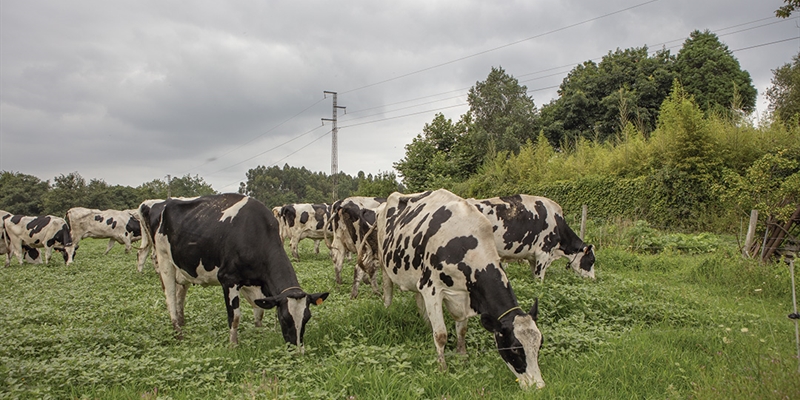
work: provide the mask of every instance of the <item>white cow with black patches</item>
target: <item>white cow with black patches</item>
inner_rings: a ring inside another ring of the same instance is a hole
[[[320,241],[326,238],[326,226],[330,213],[329,206],[323,203],[317,204],[300,203],[296,204],[288,204],[283,206],[280,211],[280,215],[282,220],[283,235],[290,237],[290,246],[292,254],[295,260],[299,260],[298,245],[301,240],[308,238],[314,240],[315,245],[315,253],[319,254],[319,249]]]
[[[500,264],[500,258],[493,242],[492,225],[475,207],[448,191],[441,189],[436,191],[413,195],[392,194],[378,215],[377,223],[379,256],[383,267],[384,301],[387,308],[391,303],[394,285],[415,292],[418,307],[431,325],[440,368],[445,369],[444,347],[447,341],[447,334],[442,307],[446,306],[456,323],[457,351],[466,354],[465,337],[468,317],[480,315],[482,326],[493,333],[500,355],[517,378],[522,388],[545,386],[538,364],[538,355],[543,337],[535,322],[538,314],[538,301],[528,313],[520,307],[505,273]]]
[[[498,197],[482,200],[466,199],[472,204],[493,224],[494,241],[499,254],[503,260],[527,260],[534,276],[543,280],[546,270],[554,260],[566,256],[569,260],[569,265],[578,275],[594,279],[595,252],[592,245],[587,244],[569,227],[564,219],[562,208],[556,202],[544,197],[524,195]]]
[[[379,294],[375,274],[380,265],[376,255],[377,245],[375,240],[377,232],[369,230],[375,224],[378,209],[386,202],[385,198],[353,196],[334,203],[329,221],[334,236],[330,247],[333,260],[337,285],[341,283],[341,274],[346,253],[358,254],[355,264],[351,298],[357,298],[360,281],[366,276],[369,280],[374,293]],[[370,244],[366,243],[368,233],[371,237]]]
[[[29,253],[25,248],[44,248],[44,262],[48,264],[54,249],[63,252],[64,260],[67,265],[71,264],[74,251],[71,234],[67,222],[62,218],[49,215],[43,216],[8,215],[2,219],[7,240],[6,244],[9,252],[16,253],[20,266]]]
[[[67,220],[70,226],[72,236],[76,249],[82,239],[89,238],[110,239],[104,254],[107,254],[111,250],[115,243],[119,243],[125,245],[125,252],[129,253],[133,243],[141,239],[141,230],[137,210],[109,210],[90,209],[82,207],[75,207],[67,210]]]
[[[2,220],[8,217],[12,216],[12,214],[4,210],[0,210],[0,255],[5,255],[5,265],[7,268],[10,264],[11,258],[13,253],[10,247],[11,246],[9,237],[6,233]],[[35,264],[42,264],[42,253],[37,249],[23,244],[24,262]]]
[[[268,208],[256,200],[237,194],[224,194],[199,197],[191,200],[171,199],[164,201],[146,201],[138,208],[143,230],[143,247],[152,246],[156,257],[155,267],[160,276],[171,321],[180,339],[184,322],[184,307],[186,291],[190,284],[222,286],[232,344],[238,343],[238,327],[240,319],[240,294],[253,306],[256,324],[260,324],[263,309],[276,308],[284,339],[288,343],[296,345],[302,353],[305,325],[311,317],[309,306],[322,303],[329,293],[306,294],[300,287],[295,272],[279,238],[278,223]],[[140,263],[146,256],[146,252],[140,252]]]

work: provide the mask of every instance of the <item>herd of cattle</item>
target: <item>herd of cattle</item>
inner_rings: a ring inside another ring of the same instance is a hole
[[[545,271],[554,260],[566,256],[570,267],[581,276],[594,278],[594,250],[567,226],[560,206],[547,198],[524,195],[477,200],[463,199],[444,189],[415,194],[394,193],[387,198],[353,197],[327,204],[290,204],[270,210],[253,198],[235,194],[144,201],[138,209],[120,211],[70,208],[65,219],[53,216],[26,217],[0,211],[0,254],[5,254],[7,267],[15,254],[19,262],[48,263],[54,249],[62,252],[67,265],[72,263],[82,238],[109,238],[106,254],[115,243],[121,243],[129,253],[132,242],[142,239],[137,258],[139,272],[150,257],[160,277],[172,325],[180,339],[183,325],[186,292],[191,284],[222,286],[232,344],[237,344],[240,318],[240,295],[251,304],[256,325],[261,326],[264,310],[275,308],[285,341],[294,344],[303,353],[303,336],[312,305],[320,305],[330,294],[304,292],[283,244],[288,237],[293,258],[299,260],[298,243],[305,238],[313,239],[318,253],[320,241],[325,240],[333,262],[337,285],[342,283],[341,273],[345,258],[351,254],[356,258],[351,298],[357,297],[360,282],[368,280],[374,293],[383,295],[385,307],[390,307],[394,287],[414,292],[419,311],[432,328],[440,368],[447,369],[443,351],[448,337],[442,310],[445,306],[456,322],[457,352],[466,353],[465,338],[468,318],[480,315],[481,326],[493,333],[498,351],[523,388],[545,386],[538,365],[538,352],[544,338],[537,326],[538,300],[527,313],[519,304],[501,262],[526,259],[535,278],[544,279]],[[381,292],[376,276],[379,269],[383,276]]]

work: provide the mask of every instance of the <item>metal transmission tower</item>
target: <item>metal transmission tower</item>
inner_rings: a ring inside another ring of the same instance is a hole
[[[337,115],[337,109],[341,108],[346,111],[346,107],[340,106],[337,105],[337,92],[328,91],[324,91],[324,97],[328,94],[332,94],[333,100],[332,115],[332,119],[322,118],[322,121],[332,121],[332,127],[331,167],[332,189],[332,197],[331,204],[336,201],[338,197],[337,193],[338,169],[338,138]]]

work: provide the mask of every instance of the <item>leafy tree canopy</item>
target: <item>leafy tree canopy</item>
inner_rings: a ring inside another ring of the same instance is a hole
[[[45,194],[49,189],[49,182],[41,180],[37,177],[16,172],[2,171],[0,174],[0,209],[14,214],[29,215],[40,215],[44,213],[44,206],[42,200]]]
[[[793,63],[788,63],[773,71],[772,86],[767,89],[766,96],[770,103],[769,109],[777,119],[785,123],[792,121],[797,124],[800,119],[800,54],[793,56]]]
[[[684,43],[676,58],[675,69],[686,91],[694,97],[696,102],[701,109],[707,112],[712,111],[724,114],[733,109],[738,109],[750,114],[755,108],[757,95],[757,91],[753,84],[749,73],[741,68],[739,63],[725,44],[721,43],[715,34],[707,30],[703,32],[695,30]]]
[[[776,10],[776,16],[782,18],[787,18],[798,8],[800,8],[800,0],[784,0],[785,5]]]

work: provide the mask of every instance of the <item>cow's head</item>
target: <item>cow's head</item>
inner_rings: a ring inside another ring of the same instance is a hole
[[[588,278],[595,279],[595,273],[594,269],[595,259],[595,255],[593,245],[585,245],[582,250],[573,255],[569,256],[570,260],[568,267],[570,267],[580,276]]]
[[[55,235],[51,240],[54,243],[48,243],[48,245],[53,246],[56,250],[61,252],[64,258],[65,264],[70,265],[74,259],[77,248],[73,243],[73,239],[71,235],[71,231],[68,225],[64,223],[60,230]]]
[[[254,300],[254,303],[258,306],[265,309],[277,308],[277,313],[280,323],[283,335],[286,342],[298,346],[301,353],[304,353],[303,337],[306,324],[311,317],[310,306],[320,304],[328,297],[329,293],[323,293],[307,294],[299,288],[295,287],[289,289],[278,295]]]
[[[539,350],[543,342],[543,337],[536,324],[538,313],[538,298],[529,312],[525,314],[520,307],[515,307],[507,311],[498,317],[493,317],[486,314],[481,314],[481,322],[485,329],[493,333],[499,353],[509,368],[516,376],[521,388],[527,389],[535,385],[537,389],[545,386],[538,363]]]

